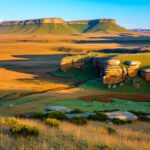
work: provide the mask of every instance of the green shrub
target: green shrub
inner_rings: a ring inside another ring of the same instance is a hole
[[[48,118],[52,118],[60,120],[67,120],[68,119],[64,112],[56,111],[48,113],[33,113],[29,115],[29,118],[40,119],[42,120]]]
[[[113,118],[115,119],[112,119],[112,122],[117,125],[121,125],[129,123],[132,123],[132,120],[122,120],[117,118]]]
[[[18,123],[18,122],[17,118],[13,117],[7,117],[9,118],[4,118],[0,119],[0,123],[1,125],[12,126]]]
[[[52,118],[60,120],[67,120],[68,119],[64,112],[56,111],[54,112],[52,112],[48,114],[47,118]]]
[[[52,127],[59,127],[60,123],[57,119],[49,118],[47,118],[44,122],[48,125]]]
[[[38,128],[33,126],[25,125],[15,124],[17,125],[12,126],[10,130],[10,132],[13,134],[11,135],[16,135],[19,136],[17,135],[29,136],[27,135],[38,136],[39,134],[39,129]]]
[[[108,119],[107,115],[103,114],[105,113],[100,112],[96,112],[96,114],[92,115],[89,116],[89,119],[99,121],[107,121]]]
[[[125,121],[117,118],[113,118],[115,119],[112,119],[112,122],[117,125],[121,125],[125,124]]]
[[[87,124],[87,120],[85,118],[78,116],[75,117],[71,119],[70,118],[70,122],[71,122],[78,125],[86,125]]]
[[[74,110],[70,111],[70,115],[72,112],[72,114],[83,113],[84,113],[84,111],[80,109],[76,108],[77,109],[72,109]]]

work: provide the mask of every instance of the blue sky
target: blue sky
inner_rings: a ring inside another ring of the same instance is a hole
[[[90,19],[103,18],[112,18],[116,19],[119,24],[127,28],[150,28],[150,0],[0,0],[0,21],[9,20],[19,20],[35,18],[50,17],[60,17],[65,19],[66,20]]]

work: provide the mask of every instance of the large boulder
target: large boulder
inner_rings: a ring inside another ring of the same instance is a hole
[[[131,77],[135,77],[137,74],[141,64],[141,62],[137,61],[126,61],[125,64],[128,65],[127,70],[128,76]]]
[[[125,111],[116,111],[112,112],[109,112],[105,113],[111,121],[112,119],[116,118],[127,121],[128,120],[136,120],[139,118],[137,116],[129,112]]]
[[[120,60],[113,59],[111,60],[106,61],[106,65],[104,70],[103,83],[107,85],[111,85],[120,83],[124,81],[125,79],[125,77],[127,73],[126,68],[124,68],[124,67],[120,65]]]
[[[140,74],[146,81],[150,81],[150,68],[146,68],[148,69],[142,69],[140,70]]]
[[[67,113],[71,111],[71,110],[65,107],[61,106],[46,106],[45,109],[45,111],[61,111]]]

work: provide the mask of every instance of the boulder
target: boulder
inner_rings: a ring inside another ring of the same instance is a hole
[[[71,110],[65,107],[61,106],[46,106],[45,109],[45,111],[61,111],[67,113],[71,111]]]
[[[116,118],[127,121],[128,120],[136,120],[139,118],[137,116],[129,112],[125,111],[116,111],[112,112],[107,112],[105,113],[111,121],[112,119]]]
[[[139,69],[141,64],[141,62],[137,61],[125,61],[125,64],[128,65],[127,69],[127,73],[129,77],[133,77],[137,75]]]
[[[150,81],[150,68],[146,68],[148,69],[142,69],[140,70],[140,74],[146,81]]]
[[[103,83],[106,84],[111,84],[111,85],[120,83],[124,81],[125,79],[125,77],[127,73],[126,67],[125,69],[124,67],[120,65],[120,60],[113,59],[111,60],[106,61],[105,69],[104,70]]]

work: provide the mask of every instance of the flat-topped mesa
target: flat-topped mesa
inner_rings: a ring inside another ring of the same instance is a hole
[[[39,24],[54,23],[67,23],[61,18],[42,18],[38,19],[32,19],[26,20],[20,21],[22,20],[18,21],[8,21],[0,22],[0,26],[9,26],[22,25],[35,24]]]
[[[22,25],[35,24],[39,24],[54,23],[59,23],[74,24],[81,24],[90,25],[94,25],[100,23],[116,23],[116,20],[114,19],[99,19],[85,20],[69,21],[65,21],[61,18],[42,18],[38,19],[30,19],[26,20],[10,21],[6,21],[0,22],[0,26],[9,26]]]
[[[68,24],[87,24],[85,25],[92,24],[96,24],[105,22],[106,23],[116,23],[116,20],[114,19],[94,19],[90,20],[83,20],[71,21],[67,21]]]

